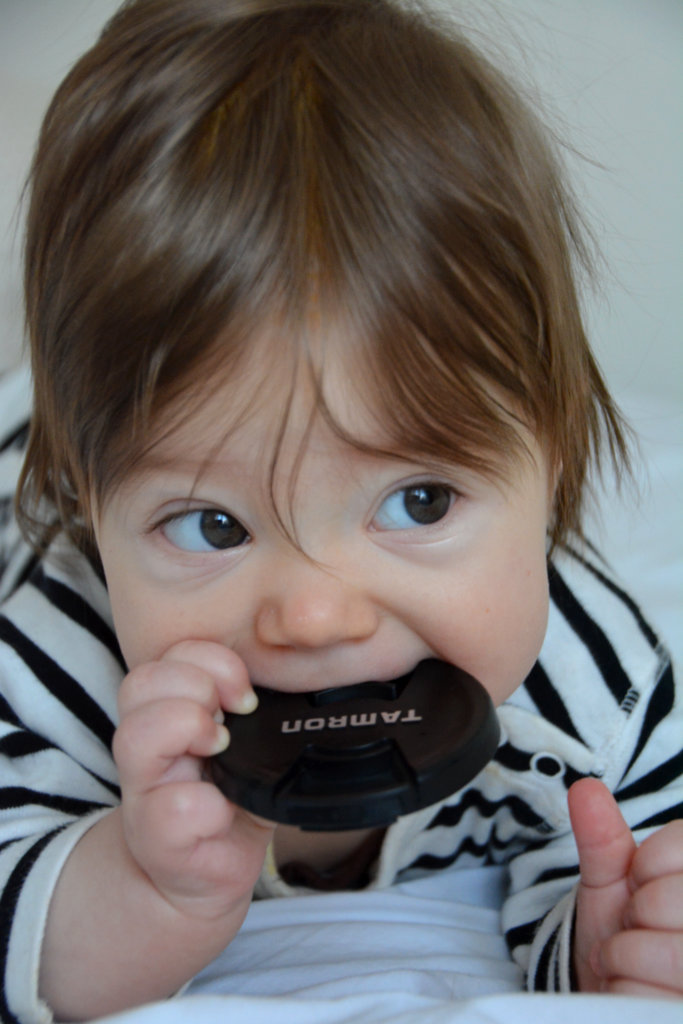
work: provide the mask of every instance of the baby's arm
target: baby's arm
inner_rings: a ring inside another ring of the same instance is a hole
[[[650,995],[680,996],[683,992],[683,821],[672,821],[637,846],[612,794],[598,780],[586,779],[574,784],[569,795],[572,825],[579,852],[581,876],[577,899],[574,962],[581,990]]]
[[[76,845],[63,870],[50,906],[41,966],[41,994],[59,1018],[90,1018],[171,994],[203,967],[232,939],[243,921],[273,828],[228,803],[214,786],[202,779],[203,759],[222,747],[223,733],[213,716],[222,708],[240,710],[251,692],[244,668],[234,654],[215,644],[186,642],[171,649],[159,662],[134,669],[123,682],[119,700],[121,719],[113,747],[121,778],[122,805],[95,824]]]

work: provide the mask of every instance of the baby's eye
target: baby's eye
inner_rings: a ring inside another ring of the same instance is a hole
[[[246,543],[250,538],[246,529],[238,520],[225,511],[214,509],[200,509],[171,517],[162,525],[162,532],[171,543],[181,550],[192,552],[203,552],[228,549],[238,547]]]
[[[379,529],[388,530],[410,529],[419,526],[434,524],[445,517],[451,508],[454,498],[454,493],[448,486],[438,483],[422,483],[401,488],[384,500],[375,517],[374,522]]]

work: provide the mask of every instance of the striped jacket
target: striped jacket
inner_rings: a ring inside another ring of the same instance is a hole
[[[637,838],[683,813],[682,705],[676,698],[670,659],[632,600],[624,593],[595,552],[564,549],[549,566],[551,604],[547,633],[539,659],[526,680],[498,711],[503,736],[495,757],[473,782],[438,805],[401,819],[388,829],[370,885],[381,888],[409,874],[477,863],[506,863],[509,869],[509,892],[502,909],[502,924],[514,959],[525,969],[531,989],[567,990],[572,987],[571,950],[577,858],[566,807],[567,787],[580,776],[599,776],[615,794]],[[63,863],[83,833],[119,802],[119,789],[110,745],[117,720],[116,693],[125,668],[113,629],[106,588],[98,572],[63,539],[57,539],[46,560],[37,561],[20,538],[10,510],[24,439],[29,394],[25,377],[0,379],[0,408],[6,422],[0,426],[0,876],[0,1016],[3,1021],[36,1024],[53,1019],[36,992],[41,941],[50,898]],[[258,896],[290,895],[298,892],[283,881],[269,855],[256,890]]]

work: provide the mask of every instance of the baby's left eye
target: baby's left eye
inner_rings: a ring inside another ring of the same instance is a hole
[[[227,512],[219,509],[201,509],[169,517],[162,527],[162,532],[173,545],[181,550],[195,553],[230,549],[243,546],[249,542],[250,538],[247,530],[237,519]]]
[[[454,492],[448,486],[438,483],[421,483],[402,488],[390,495],[381,505],[374,519],[374,523],[380,530],[399,530],[434,524],[446,516],[453,504]]]

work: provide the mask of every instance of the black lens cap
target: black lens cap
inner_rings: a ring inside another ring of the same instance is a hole
[[[208,761],[211,777],[228,799],[263,818],[313,831],[330,831],[385,826],[398,817],[438,802],[464,786],[488,763],[498,746],[500,730],[489,694],[479,682],[460,669],[438,659],[426,659],[407,675],[391,681],[371,681],[305,693],[287,693],[256,687],[260,705],[253,714],[225,716],[232,740],[227,750]]]

